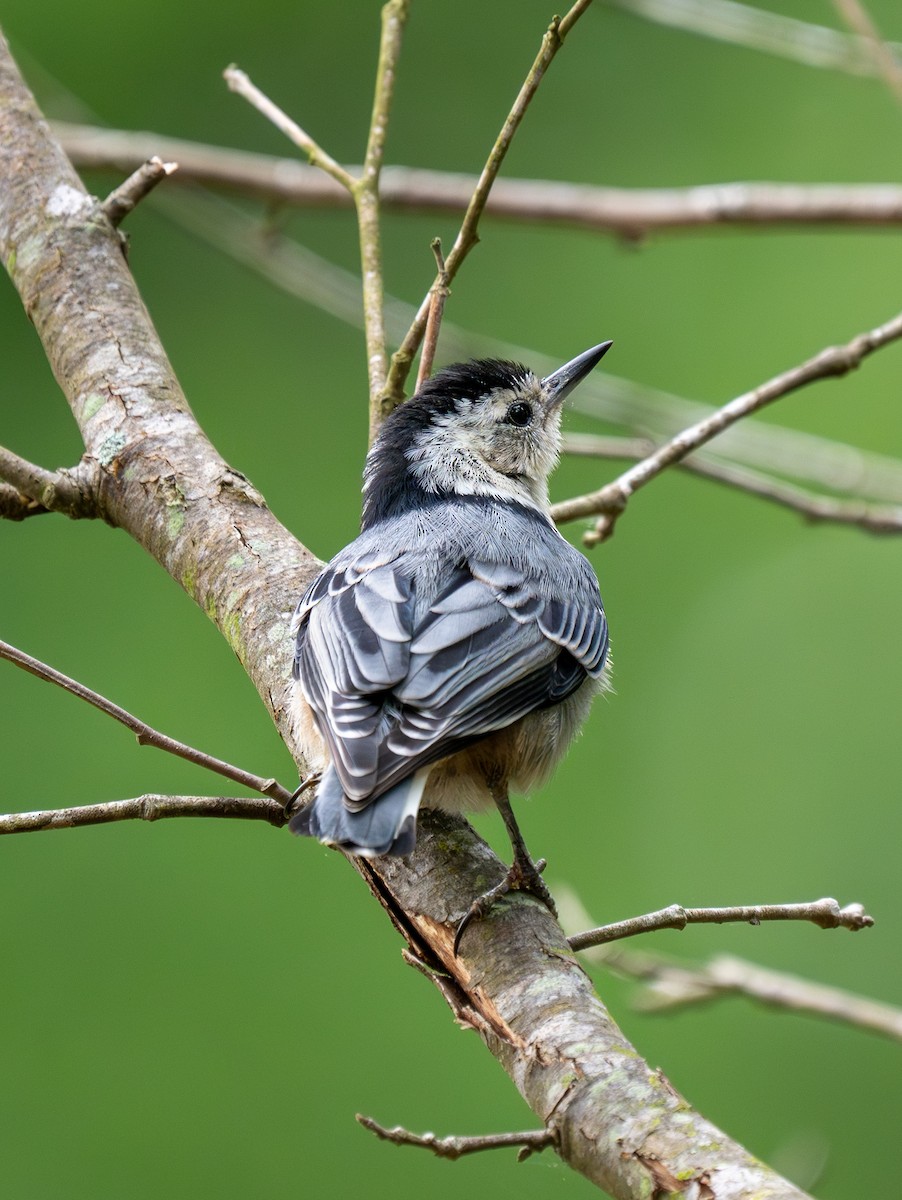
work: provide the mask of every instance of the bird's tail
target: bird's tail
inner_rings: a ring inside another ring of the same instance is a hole
[[[416,842],[416,819],[429,769],[422,769],[396,785],[359,811],[349,810],[335,768],[330,764],[325,770],[314,801],[290,819],[289,828],[294,834],[319,838],[325,844],[334,845],[351,854],[369,858],[385,855],[403,856],[412,852]]]

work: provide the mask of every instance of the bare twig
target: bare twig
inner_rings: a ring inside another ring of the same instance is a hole
[[[857,499],[849,501],[819,494],[761,472],[706,455],[693,455],[674,465],[698,476],[728,485],[793,510],[812,522],[836,523],[855,526],[876,534],[902,532],[902,506],[876,505]],[[578,456],[607,458],[642,459],[654,452],[655,444],[646,439],[621,437],[599,437],[589,434],[569,434],[563,438],[563,452]],[[557,506],[552,506],[552,516],[557,520]]]
[[[125,218],[161,181],[174,173],[178,168],[178,163],[174,161],[165,161],[154,155],[134,171],[121,185],[111,192],[101,206],[106,216],[114,226],[118,227]]]
[[[790,59],[812,67],[835,69],[858,75],[872,75],[877,73],[872,55],[864,39],[847,35],[827,27],[813,24],[732,0],[605,0],[610,4],[652,21],[686,30],[721,41],[737,44]],[[902,53],[902,46],[894,44],[891,50],[897,54]]]
[[[388,1128],[382,1126],[372,1118],[358,1113],[355,1120],[381,1139],[397,1145],[411,1146],[428,1149],[438,1157],[454,1160],[467,1155],[487,1150],[519,1147],[518,1161],[522,1161],[533,1153],[539,1152],[555,1144],[555,1135],[550,1129],[476,1136],[455,1136],[439,1137],[429,1132],[419,1135],[399,1126]]]
[[[825,184],[730,182],[681,188],[619,188],[541,180],[497,178],[483,210],[486,217],[607,232],[633,240],[655,232],[716,229],[722,226],[815,226],[896,227],[902,224],[902,186],[893,183]],[[199,183],[257,198],[267,204],[279,203],[308,208],[352,207],[352,193],[319,170],[290,158],[252,153],[141,132],[131,132],[55,122],[54,128],[75,165],[87,168],[129,170],[154,153],[180,162],[172,181],[176,185]],[[464,211],[478,181],[476,176],[399,166],[383,166],[380,179],[380,198],[383,210],[457,215]],[[364,168],[351,165],[347,172],[355,178]]]
[[[267,278],[272,284],[352,325],[362,327],[359,278],[288,238],[261,237],[254,219],[224,200],[208,195],[182,193],[179,197],[161,196],[157,207],[175,222]],[[863,496],[902,503],[902,461],[800,431],[759,421],[735,424],[718,436],[716,456],[704,450],[691,456],[692,470],[702,461],[713,464],[712,470],[696,472],[719,478],[733,460],[789,475],[854,498],[846,512],[830,513],[831,499],[824,499],[825,518],[846,522]],[[630,439],[643,450],[624,457],[643,458],[667,437],[687,424],[704,419],[715,411],[706,405],[613,376],[607,371],[585,381],[570,404],[574,409],[620,426],[651,431],[655,440]],[[442,326],[443,345],[449,359],[491,355],[530,363],[541,374],[555,370],[561,358],[473,333],[445,320]],[[400,339],[414,315],[413,307],[387,296],[385,308],[388,336]],[[893,509],[868,508],[859,524],[877,531],[894,526]],[[597,445],[592,435],[570,435],[569,446],[582,442],[584,452]],[[741,486],[757,493],[753,472]],[[761,474],[759,482],[772,478],[772,474]]]
[[[363,286],[364,321],[367,356],[370,403],[369,432],[371,441],[376,437],[382,417],[381,398],[388,370],[388,356],[385,336],[380,204],[380,176],[402,37],[409,10],[409,0],[388,0],[382,8],[382,29],[372,112],[363,169],[353,192],[357,213]]]
[[[878,73],[898,100],[902,102],[902,64],[881,36],[869,12],[861,0],[834,0],[834,7],[853,33],[858,35],[868,50]]]
[[[477,227],[491,190],[514,136],[541,81],[571,28],[588,7],[592,0],[578,0],[562,19],[555,16],[544,36],[541,47],[499,134],[474,190],[461,226],[445,262],[446,286],[451,283],[467,255],[478,240]],[[382,400],[383,417],[403,399],[403,390],[413,358],[424,336],[431,300],[431,288],[400,346],[393,356]]]
[[[646,982],[636,999],[637,1007],[648,1012],[661,1012],[732,995],[742,995],[772,1007],[825,1017],[902,1041],[902,1009],[844,990],[765,968],[732,956],[717,956],[706,963],[695,966],[663,961],[642,964],[640,977]],[[615,969],[623,971],[625,965],[616,962]]]
[[[577,934],[568,939],[570,947],[575,951],[644,933],[665,929],[683,930],[688,924],[718,924],[734,922],[756,925],[766,921],[809,921],[824,929],[845,928],[855,932],[875,924],[861,904],[854,903],[841,908],[835,899],[825,898],[814,902],[805,903],[703,908],[688,908],[677,905]]]
[[[842,500],[835,497],[820,495],[791,483],[780,480],[761,472],[708,458],[694,457],[679,464],[698,475],[733,487],[797,512],[812,523],[830,523],[853,526],[875,534],[902,533],[902,507],[872,504],[862,500]]]
[[[656,448],[656,444],[649,438],[615,435],[609,436],[578,432],[563,434],[561,443],[562,453],[577,457],[586,457],[631,460],[644,458]]]
[[[244,97],[307,154],[311,164],[321,169],[348,191],[355,204],[358,222],[362,273],[364,316],[370,398],[370,435],[374,438],[382,417],[380,396],[384,388],[388,365],[384,318],[380,215],[380,177],[402,35],[409,9],[409,0],[388,0],[382,10],[382,32],[373,106],[364,163],[358,178],[330,157],[301,127],[254,85],[246,74],[233,65],[226,69],[224,76],[230,88]]]
[[[8,513],[4,510],[2,515],[17,519],[41,511],[61,512],[73,518],[95,518],[98,514],[95,489],[96,479],[93,469],[84,462],[73,468],[50,471],[24,459],[4,447],[0,447],[0,479],[21,495],[21,502],[13,506],[13,497],[6,493],[12,510]]]
[[[883,325],[856,337],[844,346],[827,348],[804,363],[775,377],[752,391],[739,396],[696,424],[685,430],[599,491],[563,502],[555,507],[555,519],[563,521],[603,513],[594,529],[583,536],[587,545],[594,545],[610,537],[631,496],[674,463],[678,462],[736,422],[789,393],[817,380],[841,376],[856,368],[866,356],[902,336],[902,313]]]
[[[265,779],[196,749],[156,730],[105,697],[6,642],[0,641],[0,657],[45,681],[53,683],[105,713],[131,730],[135,735],[139,744],[152,746],[184,759],[278,801],[285,805],[293,794],[273,779]]]
[[[348,171],[338,163],[301,127],[261,91],[253,83],[245,72],[232,64],[222,74],[230,89],[244,98],[306,154],[310,163],[325,172],[349,192],[353,192],[355,181]]]
[[[775,1008],[810,1013],[902,1040],[902,1010],[852,993],[785,973],[771,970],[732,956],[717,956],[704,963],[684,962],[664,953],[635,948],[633,944],[608,942],[580,951],[586,959],[620,975],[644,982],[633,1002],[641,1011],[658,1012],[681,1006],[708,1001],[734,994],[743,995]],[[555,896],[566,925],[585,925],[591,920],[577,894],[564,885],[556,885]]]
[[[415,387],[416,392],[431,374],[438,342],[445,302],[449,293],[447,272],[440,239],[436,238],[432,241],[431,246],[436,262],[438,274],[431,290],[430,305]]]
[[[760,422],[732,427],[720,436],[717,456],[701,451],[676,464],[692,473],[741,489],[798,512],[810,520],[852,525],[874,533],[893,533],[902,528],[902,506],[869,503],[857,497],[870,489],[890,497],[902,497],[902,463],[843,444]],[[182,195],[178,200],[161,203],[161,209],[175,221],[265,276],[270,282],[345,321],[360,324],[360,279],[290,240],[260,239],[253,219],[214,196]],[[681,417],[709,416],[712,410],[694,402],[654,391],[605,373],[598,381],[586,380],[573,405],[594,416],[622,424],[633,418],[640,426],[660,426],[662,434]],[[487,354],[531,362],[538,371],[553,370],[557,361],[535,351],[488,339],[445,321],[442,327],[447,352],[456,357]],[[600,437],[590,434],[566,434],[563,443],[567,453],[608,458],[641,459],[653,453],[661,443],[648,438]],[[813,492],[744,466],[743,462],[762,463],[856,497],[847,501]],[[386,322],[390,337],[408,327],[414,309],[389,296],[386,305]],[[551,512],[560,523],[574,519],[567,500]]]
[[[132,819],[148,821],[179,817],[210,817],[264,820],[277,827],[283,826],[288,819],[284,802],[268,797],[223,797],[147,794],[134,798],[83,806],[0,815],[0,835],[111,823]]]
[[[902,462],[794,430],[758,423],[732,426],[717,440],[718,453],[697,452],[676,465],[698,475],[732,486],[796,511],[809,520],[853,525],[874,533],[894,533],[902,529],[902,506],[870,503],[857,497],[871,490],[891,498],[902,497]],[[160,207],[171,219],[263,275],[275,285],[349,323],[360,324],[360,279],[288,239],[259,238],[253,218],[213,196],[183,195],[176,201],[163,197]],[[662,435],[681,418],[704,418],[714,411],[701,404],[648,389],[606,373],[597,380],[586,380],[575,399],[574,408],[618,424],[633,420],[639,425],[659,427]],[[529,349],[485,338],[445,321],[442,327],[447,352],[457,358],[485,354],[531,362],[538,371],[553,370],[558,360]],[[563,449],[572,454],[609,458],[643,459],[662,443],[645,437],[601,437],[590,434],[567,434]],[[741,465],[747,462],[763,464],[854,497],[848,500],[820,494]],[[414,309],[389,296],[385,307],[389,336],[407,329]],[[573,518],[568,500],[551,511],[560,524]]]

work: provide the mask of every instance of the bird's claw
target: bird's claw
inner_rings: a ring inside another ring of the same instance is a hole
[[[541,876],[547,864],[546,859],[540,859],[534,862],[528,857],[524,858],[516,857],[505,877],[496,885],[477,898],[459,923],[456,930],[453,945],[454,956],[458,958],[460,945],[464,933],[474,919],[480,919],[488,913],[498,900],[512,891],[526,891],[541,901],[556,918],[557,910],[550,892]]]
[[[322,777],[322,771],[313,771],[306,776],[289,798],[285,804],[284,813],[286,820],[292,817],[300,807],[298,802],[303,793],[311,787],[318,785]]]

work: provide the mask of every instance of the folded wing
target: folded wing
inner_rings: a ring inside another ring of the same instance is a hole
[[[473,559],[450,570],[431,604],[415,618],[417,603],[403,555],[390,562],[361,560],[320,575],[299,607],[295,671],[331,751],[332,759],[350,808],[362,808],[409,775],[534,711],[563,700],[589,676],[603,671],[607,647],[607,628],[595,579],[588,565],[560,595],[543,596],[528,568]]]

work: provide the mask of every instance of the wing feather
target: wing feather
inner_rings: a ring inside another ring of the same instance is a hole
[[[554,595],[529,566],[474,558],[444,570],[433,597],[416,595],[413,580],[416,565],[406,553],[391,559],[372,553],[325,569],[304,596],[297,613],[296,673],[326,742],[350,808],[361,808],[407,776],[540,708],[559,702],[603,669],[607,645],[607,628],[595,579],[587,563],[577,571],[575,584],[562,584]]]

